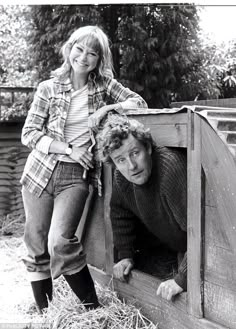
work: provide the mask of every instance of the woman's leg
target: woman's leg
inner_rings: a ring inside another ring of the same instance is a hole
[[[50,270],[50,258],[47,247],[49,230],[53,208],[53,199],[51,195],[45,191],[40,197],[37,197],[31,193],[25,188],[23,187],[22,191],[26,220],[24,234],[24,241],[26,245],[28,253],[23,259],[27,269],[28,275],[32,288],[36,303],[38,307],[39,311],[48,306],[48,299],[52,300],[52,282]]]
[[[88,185],[82,178],[83,169],[77,164],[61,164],[56,181],[57,181],[56,196],[54,202],[54,208],[49,235],[48,247],[51,258],[51,270],[53,278],[56,278],[62,274],[63,274],[68,283],[74,292],[82,302],[91,304],[91,309],[95,304],[98,306],[97,298],[93,281],[86,265],[86,257],[81,243],[75,234],[79,224],[89,192]]]

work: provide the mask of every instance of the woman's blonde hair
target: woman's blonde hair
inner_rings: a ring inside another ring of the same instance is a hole
[[[63,64],[57,70],[52,71],[51,75],[55,77],[61,78],[65,78],[69,77],[71,70],[71,66],[69,58],[70,53],[72,48],[75,43],[82,42],[87,46],[90,47],[99,54],[99,59],[98,64],[94,72],[98,76],[102,77],[106,76],[113,77],[113,65],[112,56],[109,45],[109,41],[107,35],[97,26],[85,26],[81,27],[73,32],[70,37],[61,48],[61,52],[64,59]]]

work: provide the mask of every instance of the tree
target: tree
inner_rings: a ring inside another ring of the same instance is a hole
[[[39,80],[49,79],[51,71],[57,68],[61,63],[62,59],[60,55],[60,50],[63,44],[69,37],[71,33],[79,27],[93,23],[94,24],[99,24],[99,18],[93,6],[85,5],[76,6],[76,5],[41,5],[37,6],[30,6],[31,17],[34,23],[34,29],[30,39],[33,47],[34,53],[33,62],[38,72]]]
[[[27,41],[28,36],[32,28],[31,20],[28,6],[18,5],[6,5],[4,6],[0,5],[0,55],[0,83],[5,85],[16,86],[32,86],[34,82],[34,69],[30,64],[32,56],[31,48]]]
[[[149,107],[169,107],[171,101],[192,100],[198,97],[209,98],[216,94],[217,88],[214,80],[208,79],[208,72],[204,64],[205,59],[202,45],[198,35],[198,13],[195,5],[166,5],[154,4],[136,5],[63,5],[31,6],[31,13],[35,28],[31,37],[34,53],[34,59],[39,75],[39,81],[49,77],[51,71],[60,65],[61,61],[59,51],[63,43],[75,29],[83,25],[97,24],[103,27],[112,42],[112,48],[116,77],[133,90],[141,94],[148,103]]]
[[[45,6],[30,6],[31,16],[35,27],[31,36],[31,42],[33,46],[34,54],[34,65],[36,66],[39,73],[40,80],[42,80],[49,77],[51,71],[58,67],[61,63],[60,50],[63,44],[69,37],[73,31],[82,26],[89,25],[98,25],[102,27],[109,37],[111,44],[111,48],[113,55],[115,72],[119,76],[119,64],[120,60],[119,49],[119,44],[117,39],[120,11],[125,6],[115,5],[103,5],[99,6],[93,5],[49,5]]]
[[[220,44],[216,44],[215,42],[211,42],[209,39],[205,38],[204,40],[203,47],[205,56],[205,60],[204,65],[205,69],[208,73],[209,79],[213,80],[217,86],[219,98],[229,98],[236,97],[236,39],[231,40],[227,42],[223,42]]]
[[[203,67],[203,57],[201,42],[198,36],[198,14],[196,6],[192,5],[162,5],[155,4],[143,6],[131,6],[130,15],[123,19],[120,25],[120,35],[122,51],[122,69],[121,78],[128,81],[132,88],[143,95],[148,102],[149,107],[168,107],[171,101],[192,100],[208,88],[210,93],[206,97],[211,93],[214,88],[211,81],[207,79],[207,73]]]

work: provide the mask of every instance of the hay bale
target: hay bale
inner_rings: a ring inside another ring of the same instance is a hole
[[[55,284],[53,301],[49,304],[49,308],[44,314],[44,324],[48,324],[50,329],[125,329],[157,329],[158,325],[153,324],[150,320],[143,316],[139,309],[133,304],[127,304],[119,299],[116,292],[112,291],[109,287],[103,287],[97,283],[95,285],[99,300],[99,301],[102,306],[95,310],[86,310],[83,304],[81,304],[62,277],[57,280]]]

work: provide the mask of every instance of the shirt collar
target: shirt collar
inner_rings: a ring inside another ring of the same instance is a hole
[[[72,84],[70,78],[66,78],[65,80],[54,80],[54,84],[56,88],[56,92],[59,93],[69,91],[73,89]]]
[[[56,79],[54,81],[54,85],[55,83],[57,93],[65,92],[73,90],[72,82],[71,81],[69,77],[64,80],[60,80]],[[95,84],[96,78],[97,76],[95,72],[91,72],[88,77],[88,82],[93,83]]]

